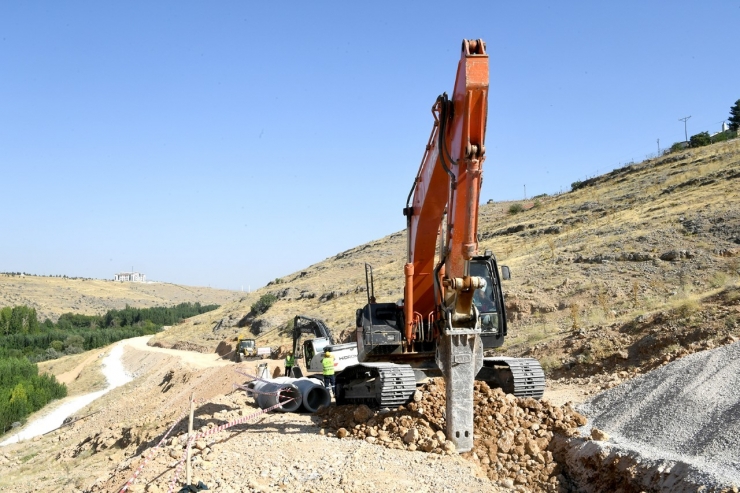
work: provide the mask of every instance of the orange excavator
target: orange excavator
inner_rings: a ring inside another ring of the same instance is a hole
[[[368,304],[357,312],[357,339],[359,364],[346,369],[337,376],[337,403],[368,403],[383,407],[396,407],[409,401],[419,381],[432,376],[443,376],[446,383],[446,434],[460,452],[471,450],[473,443],[473,383],[478,378],[517,396],[541,397],[544,390],[544,373],[535,359],[498,357],[484,358],[484,349],[501,347],[508,332],[501,280],[510,278],[509,268],[500,267],[491,251],[478,252],[478,210],[484,158],[489,78],[488,56],[483,40],[463,40],[452,100],[444,93],[433,104],[434,125],[417,174],[403,211],[407,219],[407,262],[404,268],[405,276],[404,299],[397,303],[380,303],[375,300],[372,268],[366,265]]]

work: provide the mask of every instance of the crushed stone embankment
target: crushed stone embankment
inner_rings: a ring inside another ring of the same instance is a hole
[[[571,439],[566,451],[568,470],[582,487],[578,491],[597,491],[587,486],[597,479],[612,478],[610,487],[628,491],[695,491],[702,486],[705,491],[726,491],[740,485],[740,361],[740,342],[710,350],[692,354],[602,393],[577,408],[591,419],[584,431],[588,433],[590,425],[597,427],[612,436],[609,442],[585,442]]]

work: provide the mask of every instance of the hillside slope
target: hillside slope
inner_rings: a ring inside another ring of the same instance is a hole
[[[531,346],[570,337],[573,329],[597,331],[630,323],[635,317],[675,309],[689,302],[688,312],[697,312],[703,298],[737,284],[740,256],[740,139],[730,141],[632,164],[584,182],[576,191],[523,203],[525,212],[508,214],[510,203],[491,203],[480,206],[480,250],[491,249],[503,263],[512,267],[513,279],[504,285],[510,321],[510,335],[504,350],[516,354],[530,350]],[[284,329],[296,313],[323,318],[337,335],[349,336],[354,329],[354,311],[366,303],[364,262],[375,267],[376,295],[380,302],[401,299],[405,256],[405,232],[401,231],[341,253],[277,281],[218,310],[199,316],[156,338],[160,344],[169,345],[185,341],[206,351],[213,351],[220,340],[231,340],[242,331],[263,334],[258,343],[262,345],[288,344]],[[247,316],[253,303],[268,292],[279,299],[266,313],[256,317]],[[557,367],[575,356],[562,347],[544,364]],[[737,330],[730,313],[720,314],[722,327]]]
[[[239,292],[201,287],[180,286],[175,284],[157,282],[139,283],[89,279],[77,279],[36,276],[12,276],[0,273],[0,307],[23,305],[35,308],[40,322],[47,318],[56,321],[61,314],[71,312],[89,315],[102,314],[111,309],[123,309],[127,304],[134,307],[143,308],[158,306],[169,306],[185,302],[199,302],[203,304],[227,304],[239,298]]]

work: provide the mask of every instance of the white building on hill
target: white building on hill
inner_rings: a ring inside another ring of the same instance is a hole
[[[136,272],[124,272],[115,274],[114,281],[129,282],[145,282],[147,277],[143,274]]]

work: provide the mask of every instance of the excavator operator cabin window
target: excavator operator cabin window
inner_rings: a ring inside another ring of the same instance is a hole
[[[312,340],[310,341],[306,341],[304,344],[304,349],[306,364],[308,365],[313,358],[314,356],[313,342]]]
[[[493,279],[487,262],[470,262],[470,275],[483,278],[486,282],[486,286],[483,290],[479,289],[474,294],[473,300],[481,315],[488,313],[496,313],[496,306],[493,295]]]

